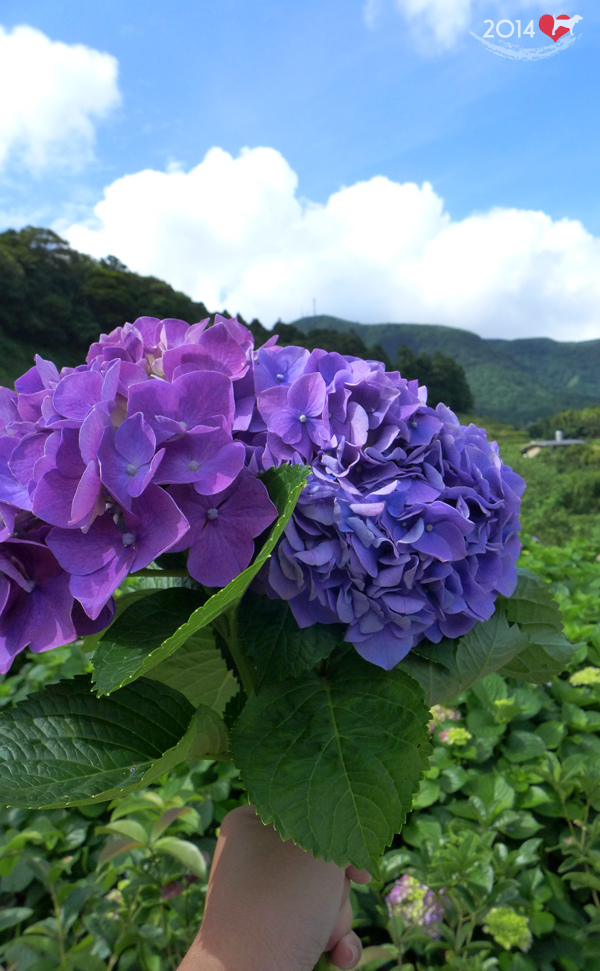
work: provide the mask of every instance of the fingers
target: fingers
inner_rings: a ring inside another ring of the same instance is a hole
[[[326,951],[333,951],[338,942],[345,938],[352,931],[353,912],[349,898],[350,884],[347,880],[342,902],[337,919],[325,946]]]
[[[351,971],[358,963],[362,954],[362,945],[357,935],[352,930],[341,939],[340,939],[329,955],[330,962],[337,967],[346,971]]]
[[[372,879],[372,875],[365,869],[359,870],[349,864],[345,869],[346,875],[349,879],[356,883],[363,884],[369,883]]]

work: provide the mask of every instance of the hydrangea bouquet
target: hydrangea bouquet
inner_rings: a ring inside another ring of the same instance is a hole
[[[377,362],[297,347],[277,347],[276,337],[255,351],[251,333],[236,320],[217,316],[212,325],[143,317],[100,337],[81,366],[61,370],[42,358],[11,389],[0,388],[0,671],[6,673],[23,648],[38,653],[82,638],[92,652],[92,674],[53,684],[0,715],[0,803],[28,807],[72,806],[117,798],[157,779],[182,760],[232,760],[262,819],[319,857],[375,871],[382,851],[400,830],[429,759],[428,711],[492,671],[543,682],[562,670],[574,649],[562,636],[559,613],[544,583],[517,568],[521,478],[501,462],[497,448],[476,425],[462,426],[447,406],[427,407],[426,389]]]

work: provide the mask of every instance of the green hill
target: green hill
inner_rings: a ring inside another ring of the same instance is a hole
[[[306,333],[318,328],[344,332],[354,330],[367,346],[380,345],[393,363],[401,345],[406,345],[415,353],[438,351],[451,357],[463,367],[474,398],[476,412],[498,420],[519,426],[564,410],[577,410],[600,404],[600,340],[580,342],[558,342],[548,338],[531,338],[511,340],[484,339],[468,331],[437,325],[387,323],[383,324],[363,325],[334,317],[321,315],[293,320],[293,325]]]
[[[131,272],[113,256],[99,261],[71,249],[65,241],[48,229],[28,227],[20,231],[9,230],[0,234],[0,384],[9,386],[31,366],[36,352],[62,366],[82,364],[88,347],[99,335],[139,316],[176,317],[192,323],[209,315],[207,308],[157,278]],[[331,335],[340,334],[339,351],[363,356],[367,347],[377,359],[387,359],[395,367],[399,347],[406,344],[415,355],[439,353],[453,359],[463,368],[474,400],[474,411],[489,418],[519,426],[565,411],[579,410],[600,405],[600,340],[560,343],[549,339],[485,340],[467,331],[441,326],[391,323],[363,325],[327,315],[294,320],[293,326],[278,324],[282,342],[286,344],[286,327],[293,336],[292,343],[299,342],[298,331],[307,336],[313,330],[326,330]],[[258,346],[271,335],[256,319],[251,325]],[[334,343],[315,333],[323,347]]]
[[[155,277],[144,277],[130,271],[113,256],[99,261],[71,249],[65,241],[48,229],[28,227],[20,231],[9,230],[0,234],[0,384],[10,386],[18,376],[30,368],[36,353],[54,361],[60,367],[82,364],[89,346],[101,334],[140,316],[175,317],[192,323],[208,316],[207,308]]]

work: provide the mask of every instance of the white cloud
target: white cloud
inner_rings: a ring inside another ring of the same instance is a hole
[[[363,9],[363,15],[366,25],[370,28],[374,28],[378,21],[381,13],[382,5],[382,0],[366,0]]]
[[[396,0],[396,6],[404,14],[408,21],[419,29],[426,28],[438,46],[443,48],[451,46],[460,35],[468,31],[471,20],[472,9],[476,0]],[[497,6],[497,0],[492,5]]]
[[[120,103],[121,97],[117,86],[118,63],[114,57],[79,44],[69,45],[51,40],[41,32],[28,26],[18,26],[10,33],[0,27],[0,169],[10,161],[17,161],[36,174],[49,165],[67,165],[75,168],[92,158],[96,121],[103,118]]]
[[[297,198],[297,176],[280,153],[270,148],[244,149],[238,158],[213,147],[199,165],[187,172],[173,166],[166,172],[148,170],[125,176],[108,186],[91,222],[54,226],[76,248],[100,258],[112,252],[136,272],[159,276],[214,310],[226,308],[271,326],[278,317],[289,321],[311,311],[314,297],[318,311],[362,322],[403,322],[437,323],[466,328],[487,337],[549,336],[561,341],[600,337],[600,242],[575,219],[554,220],[544,212],[498,208],[454,221],[431,184],[397,183],[381,176],[340,189],[322,206]]]
[[[497,19],[514,13],[517,18],[527,11],[531,12],[531,8],[539,8],[540,13],[547,12],[543,8],[547,6],[544,0],[395,0],[394,6],[403,15],[419,39],[425,44],[439,50],[449,49],[475,25],[484,31],[484,18]],[[363,10],[364,22],[372,28],[382,0],[366,0]]]

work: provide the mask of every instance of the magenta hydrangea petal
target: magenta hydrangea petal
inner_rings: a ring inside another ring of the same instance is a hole
[[[60,381],[53,394],[53,404],[57,411],[63,416],[83,421],[94,405],[101,400],[102,395],[103,379],[101,373],[90,371],[83,371],[67,375]]]
[[[326,384],[320,373],[303,374],[293,382],[288,391],[287,403],[289,407],[297,413],[313,417],[321,417],[324,411],[326,400]]]
[[[233,531],[219,529],[207,519],[205,527],[191,549],[188,559],[188,571],[197,581],[209,587],[223,587],[248,566],[254,551],[254,543],[246,536],[236,536]]]
[[[70,578],[70,591],[72,595],[81,605],[87,616],[93,621],[98,619],[109,603],[113,594],[128,574],[130,559],[125,550],[122,550],[103,567],[85,575],[75,575]]]
[[[41,433],[34,433],[22,437],[11,455],[8,465],[10,470],[17,480],[25,486],[29,485],[34,476],[35,463],[43,456],[48,435]]]
[[[95,511],[98,515],[103,512],[102,487],[97,462],[93,460],[88,463],[76,488],[71,505],[71,517],[67,525],[73,525],[83,522],[87,522],[89,516]]]
[[[87,534],[75,529],[55,528],[50,531],[45,541],[61,566],[71,574],[84,575],[94,572],[109,563],[123,546],[121,532],[109,513],[95,519]]]
[[[197,435],[192,433],[166,446],[164,460],[154,480],[158,483],[195,483],[198,492],[205,494],[213,494],[223,491],[237,476],[244,465],[245,449],[241,442],[232,442],[227,434],[220,429],[214,429],[207,435]]]
[[[168,550],[183,537],[189,528],[188,520],[171,496],[157,485],[151,483],[140,497],[133,500],[131,516],[125,515],[125,522],[133,540],[129,548],[131,552],[130,572],[134,572],[147,566],[160,555]]]
[[[73,514],[72,510],[73,502],[80,480],[65,476],[57,469],[52,469],[42,477],[35,490],[33,501],[33,512],[46,523],[56,526],[66,526],[72,523]]]
[[[110,426],[105,429],[98,451],[101,481],[123,507],[130,509],[132,498],[141,495],[151,480],[162,459],[164,450],[154,454],[156,439],[151,427],[144,419],[140,411],[129,417],[114,431]]]
[[[208,424],[208,420],[222,416],[230,427],[233,420],[234,404],[232,383],[226,375],[210,371],[205,373],[193,372],[183,375],[175,381],[173,387],[177,390],[179,397],[179,414],[187,426],[188,430],[192,431],[196,426]]]
[[[11,587],[10,596],[6,598],[0,616],[0,672],[6,673],[15,655],[27,647],[36,653],[71,642],[75,639],[76,634],[71,615],[73,598],[69,590],[69,576],[59,565],[49,549],[40,543],[14,539],[3,544],[4,555],[0,561],[0,572]],[[5,561],[7,557],[28,582],[16,581],[9,575]]]

